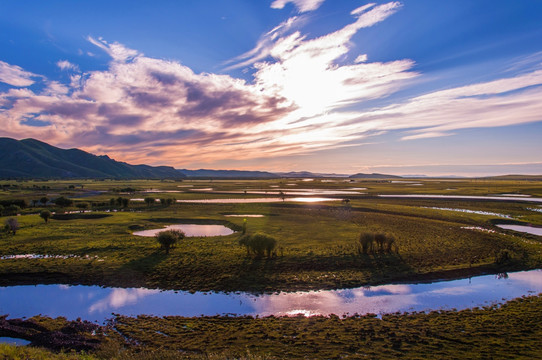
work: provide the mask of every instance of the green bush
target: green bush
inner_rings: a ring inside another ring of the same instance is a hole
[[[47,223],[49,218],[51,217],[51,212],[48,210],[42,210],[39,215],[40,217],[44,219],[45,223]]]
[[[159,243],[165,250],[167,255],[168,253],[169,255],[169,250],[179,241],[183,239],[185,236],[184,232],[183,232],[179,230],[165,230],[167,231],[163,231],[159,232],[156,236],[156,239]]]
[[[247,247],[247,255],[250,255],[251,251],[258,259],[264,256],[270,257],[277,244],[277,240],[269,235],[261,233],[256,233],[251,235],[247,234],[243,235],[239,238],[239,245]]]

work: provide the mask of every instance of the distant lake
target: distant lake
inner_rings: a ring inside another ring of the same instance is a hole
[[[97,286],[44,285],[0,287],[0,314],[8,314],[12,317],[28,317],[39,314],[55,317],[62,316],[72,319],[79,317],[88,320],[101,322],[110,317],[112,312],[124,315],[134,316],[145,314],[160,316],[175,315],[183,316],[222,315],[228,314],[260,316],[277,315],[327,315],[331,314],[346,315],[374,313],[379,314],[412,311],[425,311],[447,309],[462,309],[498,303],[526,295],[542,293],[542,270],[533,270],[506,274],[478,276],[466,279],[415,284],[395,284],[348,289],[257,295],[246,293],[212,293],[177,291],[161,291],[156,289],[134,288],[105,288]]]

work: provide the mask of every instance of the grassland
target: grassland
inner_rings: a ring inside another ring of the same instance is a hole
[[[2,225],[8,217],[16,218],[20,226],[15,235],[0,232],[0,256],[32,254],[57,256],[37,259],[0,259],[0,285],[60,283],[205,291],[242,291],[262,292],[341,288],[383,283],[465,277],[471,275],[542,267],[542,243],[540,237],[496,228],[496,223],[513,222],[542,226],[542,205],[537,203],[480,200],[379,198],[378,194],[519,195],[542,196],[542,182],[533,180],[422,180],[410,182],[369,181],[235,180],[223,181],[197,180],[178,182],[152,181],[1,181],[0,201],[24,200],[29,205],[14,215],[1,217]],[[53,353],[45,349],[0,345],[0,357],[19,359],[118,359],[191,358],[204,359],[245,358],[407,358],[537,358],[542,332],[542,295],[508,302],[504,305],[458,311],[385,315],[380,319],[370,316],[341,318],[335,317],[237,317],[116,317],[110,326],[105,328],[100,347],[86,353]],[[268,233],[280,241],[274,257],[258,259],[246,255],[245,249],[238,245],[238,232],[228,236],[186,238],[167,256],[154,239],[132,235],[135,230],[156,228],[178,223],[223,224],[237,231],[242,228],[243,217],[228,217],[229,214],[260,214],[264,217],[247,217],[247,231]],[[310,189],[331,190],[359,189],[356,194],[328,195],[340,201],[310,204],[288,201],[272,203],[214,204],[176,203],[170,206],[133,201],[126,207],[110,203],[111,198],[141,199],[148,196],[181,200],[275,196],[249,192]],[[397,239],[398,252],[363,255],[359,251],[357,239],[361,231],[389,233]],[[45,196],[50,199],[62,196],[75,200],[72,207],[62,208],[36,201]],[[66,320],[37,317],[33,320],[53,331],[64,328]],[[43,208],[57,213],[47,224],[38,214]],[[81,202],[89,205],[92,213],[72,213],[81,210]],[[506,261],[495,261],[504,250],[512,257]],[[450,211],[443,208],[469,210],[470,212]]]
[[[177,182],[143,181],[120,182],[104,181],[69,182],[5,182],[0,200],[23,199],[29,203],[35,198],[65,196],[75,200],[74,207],[61,209],[49,204],[45,207],[57,212],[78,210],[77,203],[94,203],[94,213],[64,215],[65,220],[51,219],[47,224],[37,214],[44,208],[41,204],[23,209],[17,217],[20,227],[15,236],[4,234],[0,239],[1,255],[34,254],[65,255],[66,258],[0,260],[0,284],[59,283],[129,286],[200,291],[285,291],[340,288],[400,281],[411,281],[463,276],[507,270],[529,269],[542,266],[542,244],[539,237],[502,230],[493,226],[496,221],[505,221],[497,216],[432,209],[430,207],[455,208],[504,214],[524,222],[542,226],[542,213],[528,209],[540,207],[535,204],[515,202],[377,198],[375,194],[396,193],[449,193],[470,195],[505,194],[542,195],[542,183],[529,181],[414,181],[422,186],[401,182],[365,181],[352,183],[339,180],[334,182],[282,180],[248,181],[202,181]],[[220,223],[239,231],[244,218],[227,217],[226,214],[262,214],[262,218],[247,218],[249,232],[261,231],[275,237],[279,242],[275,257],[259,259],[247,257],[244,249],[237,244],[238,233],[222,237],[187,237],[167,257],[154,239],[132,235],[134,229],[149,229],[177,223]],[[262,197],[262,194],[244,194],[243,189],[276,191],[277,187],[292,189],[314,188],[330,190],[366,187],[355,195],[336,195],[339,200],[347,196],[349,204],[339,201],[314,204],[303,204],[288,201],[264,204],[202,204],[178,203],[171,206],[149,205],[133,201],[126,209],[108,205],[111,197],[141,198],[145,197],[187,199]],[[358,252],[357,237],[361,231],[384,232],[395,235],[399,253],[364,255]],[[513,257],[508,263],[495,264],[495,256],[505,248]],[[130,187],[139,191],[128,194],[117,191]],[[478,231],[464,227],[480,227],[496,232]],[[144,193],[145,188],[163,192]],[[200,189],[213,188],[216,193]],[[242,194],[227,193],[237,190]]]

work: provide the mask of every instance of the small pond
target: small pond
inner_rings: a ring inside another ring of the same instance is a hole
[[[447,199],[451,199],[474,200],[487,200],[510,201],[534,202],[538,202],[542,203],[542,198],[536,198],[521,196],[478,196],[456,195],[445,195],[415,194],[411,194],[405,195],[402,194],[398,195],[378,195],[379,197],[398,198],[424,198]]]
[[[182,316],[221,315],[296,315],[364,314],[371,313],[380,314],[411,311],[425,311],[447,309],[462,309],[499,303],[515,298],[542,292],[542,270],[533,270],[500,275],[489,275],[457,280],[415,284],[396,284],[349,289],[272,294],[258,296],[247,293],[212,293],[176,291],[162,291],[154,289],[136,288],[104,288],[97,286],[37,285],[0,287],[0,314],[9,314],[11,318],[40,314],[54,317],[64,316],[71,320],[79,317],[88,320],[101,322],[110,317],[112,312],[120,314],[134,316],[144,314],[160,316],[177,315]]]
[[[450,211],[469,213],[483,215],[493,216],[506,218],[510,219],[514,218],[513,217],[509,215],[491,212],[474,210],[466,209],[451,208],[431,207],[421,207],[424,208],[437,210]]]
[[[261,214],[226,214],[223,216],[228,217],[238,217],[255,218],[260,218],[265,216]]]
[[[313,202],[336,201],[341,201],[341,199],[336,198],[314,197],[303,197],[285,198],[285,201],[281,198],[273,198],[269,197],[267,198],[235,198],[213,199],[204,199],[182,200],[177,200],[178,203],[223,203],[227,204],[242,203],[270,203],[287,201],[302,202],[312,203]]]
[[[536,227],[524,225],[499,224],[496,224],[497,227],[504,229],[513,230],[515,231],[527,233],[535,235],[542,236],[542,227]]]
[[[162,231],[169,230],[180,230],[184,232],[186,237],[197,237],[220,236],[224,236],[229,235],[234,233],[233,230],[223,225],[207,224],[174,224],[161,228],[157,229],[153,229],[137,231],[132,234],[138,236],[153,237],[158,233]]]

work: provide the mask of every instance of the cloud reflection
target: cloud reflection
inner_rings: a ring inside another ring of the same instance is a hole
[[[89,309],[89,313],[98,312],[104,312],[123,307],[127,305],[134,304],[141,298],[154,294],[159,293],[159,290],[145,289],[144,288],[132,289],[115,288],[111,292],[107,297],[91,305]]]

